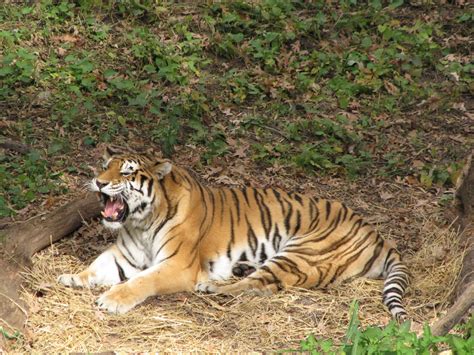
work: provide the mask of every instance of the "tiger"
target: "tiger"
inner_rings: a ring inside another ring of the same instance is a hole
[[[199,292],[235,295],[246,293],[257,295],[269,295],[289,287],[323,289],[355,277],[384,278],[383,301],[395,320],[404,321],[408,315],[401,301],[409,282],[409,271],[392,243],[383,239],[363,217],[342,203],[299,193],[290,193],[278,188],[233,188],[208,186],[200,181],[194,172],[151,154],[139,153],[110,146],[105,149],[103,169],[90,183],[90,189],[98,194],[102,203],[102,222],[105,227],[118,231],[116,242],[102,253],[83,271],[76,274],[64,274],[58,277],[59,284],[75,287],[112,286],[95,301],[100,309],[119,314],[127,312],[151,296],[182,292]]]

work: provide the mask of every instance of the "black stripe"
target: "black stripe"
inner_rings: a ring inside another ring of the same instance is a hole
[[[293,235],[296,235],[299,230],[300,230],[301,226],[301,214],[299,210],[296,213],[296,224],[295,229],[293,233]]]
[[[214,221],[215,215],[216,206],[215,203],[215,197],[213,191],[206,187],[205,188],[206,192],[207,192],[210,199],[210,207],[212,208],[212,212],[210,216],[210,220],[213,221]]]
[[[248,206],[249,205],[250,207],[249,199],[247,193],[247,188],[243,188],[241,191]]]
[[[262,244],[261,245],[260,257],[259,260],[262,265],[268,258],[268,257],[265,251],[265,246],[266,245]]]
[[[127,254],[123,253],[125,252],[119,248],[120,251],[122,255],[129,264],[136,269],[141,270],[142,270],[142,268],[137,266],[135,263],[130,260],[131,259],[135,261],[133,255],[128,248],[122,238],[120,238],[122,247],[124,248]],[[127,255],[128,253],[128,257]]]
[[[331,202],[327,200],[326,201],[326,206],[325,204],[326,214],[326,218],[328,221],[331,211]]]
[[[231,253],[231,248],[235,241],[235,232],[234,219],[232,211],[230,211],[230,239],[227,248],[227,258],[228,256],[229,260],[232,260]]]
[[[232,195],[233,200],[237,211],[237,223],[240,223],[240,202],[237,195],[235,191],[235,189],[231,189],[230,191]]]
[[[258,208],[260,213],[260,217],[264,230],[266,239],[268,240],[270,233],[271,225],[271,221],[270,212],[263,199],[265,199],[263,197],[257,189],[254,189],[254,197],[257,203]]]
[[[295,193],[294,196],[293,196],[296,201],[302,206],[303,206],[303,201],[301,197],[298,193]]]
[[[220,221],[221,225],[223,224],[224,214],[224,206],[226,205],[225,202],[227,199],[226,195],[225,194],[223,189],[219,189],[218,192],[219,190],[220,201],[221,205],[220,210],[221,215],[220,216]]]
[[[258,241],[255,233],[247,217],[246,218],[246,219],[248,226],[247,236],[248,244],[249,245],[253,255],[254,258],[256,255],[257,250],[258,246]]]
[[[278,268],[285,272],[289,272],[290,271],[285,268],[285,264],[282,263],[277,260],[276,260],[273,258],[272,258],[268,260],[267,263],[271,262],[271,263],[275,264]]]
[[[149,179],[145,176],[147,175],[140,174],[142,175],[138,175],[138,178],[142,179],[140,181],[140,185],[139,189],[142,190],[143,186],[145,181]]]
[[[126,234],[132,242],[134,246],[138,249],[138,246],[132,235],[127,228],[124,225],[122,226],[124,230],[126,233]]]
[[[158,256],[161,251],[166,245],[167,244],[177,236],[173,236],[169,238],[158,248],[158,249],[155,253],[154,259]]]
[[[291,203],[285,200],[285,202],[287,202],[289,208],[284,220],[285,230],[286,228],[286,234],[289,235],[290,224],[290,220],[293,213],[293,208]]]
[[[346,219],[348,211],[348,208],[343,204],[342,203],[342,208],[343,212],[342,221],[344,221]]]
[[[377,244],[375,250],[371,253],[373,253],[372,257],[367,261],[362,271],[358,274],[362,276],[364,275],[372,268],[373,264],[375,261],[379,256],[384,244],[384,241],[381,239],[380,238],[377,242]]]
[[[121,282],[125,281],[127,279],[126,277],[123,269],[117,261],[114,255],[114,260],[117,268],[120,281]]]
[[[238,261],[248,261],[248,259],[246,255],[246,252],[242,252],[241,256],[240,256]]]
[[[280,234],[279,233],[278,225],[276,223],[275,227],[275,231],[273,235],[272,245],[275,252],[278,252],[279,250],[280,245],[282,238]]]
[[[398,295],[400,296],[398,297],[402,297],[404,293],[404,290],[400,290],[400,289],[396,287],[392,287],[387,290],[385,290],[383,291],[384,295],[388,295],[390,293],[394,293]]]
[[[342,238],[336,243],[332,244],[328,247],[319,251],[320,254],[324,254],[335,250],[339,248],[339,247],[347,242],[347,240],[351,240],[359,231],[361,227],[362,221],[360,220],[353,224],[349,232]],[[325,232],[324,235],[314,239],[313,242],[318,242],[323,240],[333,233],[337,225],[334,226],[334,220]]]
[[[283,215],[285,212],[285,207],[282,200],[280,192],[279,193],[276,189],[272,189],[272,191],[276,199],[280,205],[282,212]]]
[[[273,273],[269,267],[264,265],[260,269],[270,274],[273,278],[272,283],[276,284],[277,285],[277,289],[280,290],[282,289],[282,283],[280,279]]]
[[[147,196],[150,197],[153,189],[154,179],[150,179],[150,181],[148,185],[148,191]]]
[[[174,252],[167,257],[158,261],[158,264],[163,262],[173,257],[178,253],[181,246],[183,242],[180,242],[180,243]]]

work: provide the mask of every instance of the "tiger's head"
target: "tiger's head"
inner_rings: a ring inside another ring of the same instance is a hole
[[[149,216],[153,211],[160,198],[156,188],[160,180],[172,170],[172,165],[168,160],[149,157],[145,155],[120,151],[107,146],[104,157],[103,171],[91,181],[91,190],[98,192],[104,207],[101,212],[105,226],[112,229],[117,229],[128,223],[139,224]]]

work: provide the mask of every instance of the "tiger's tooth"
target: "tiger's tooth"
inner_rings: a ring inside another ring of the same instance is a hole
[[[105,219],[106,215],[104,211],[101,211],[101,214]]]

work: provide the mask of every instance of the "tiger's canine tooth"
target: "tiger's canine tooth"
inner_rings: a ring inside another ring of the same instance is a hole
[[[105,219],[106,215],[104,211],[101,211],[101,214]]]

